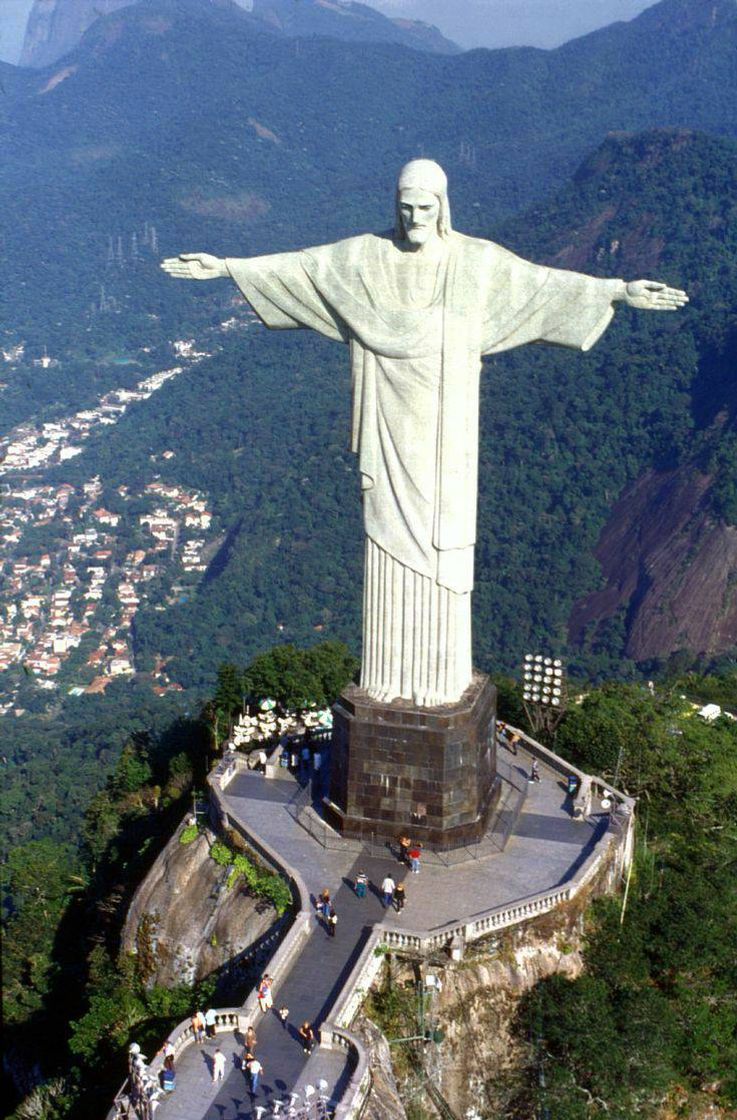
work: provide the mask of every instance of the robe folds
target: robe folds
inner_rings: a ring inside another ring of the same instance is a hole
[[[363,493],[366,554],[362,683],[376,699],[407,698],[424,707],[457,701],[471,680],[470,598],[476,529],[479,377],[482,357],[530,342],[545,342],[588,350],[610,323],[615,298],[621,297],[621,283],[531,264],[496,244],[452,232],[445,240],[441,260],[432,264],[421,302],[403,283],[402,248],[390,235],[368,234],[306,250],[246,259],[227,258],[229,272],[249,304],[268,327],[279,329],[306,327],[350,346],[353,396],[352,449],[357,453]]]

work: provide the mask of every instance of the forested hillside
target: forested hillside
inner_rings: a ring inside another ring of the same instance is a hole
[[[573,654],[566,629],[574,602],[597,587],[601,576],[592,551],[610,510],[624,488],[648,470],[710,471],[704,507],[718,523],[733,521],[734,340],[737,287],[737,149],[729,142],[677,131],[611,138],[583,164],[572,184],[548,204],[488,233],[530,258],[603,275],[654,276],[689,289],[692,304],[677,316],[647,315],[621,308],[603,340],[587,355],[542,347],[496,357],[484,364],[475,635],[476,662],[483,668],[512,668],[533,645]],[[349,365],[343,348],[303,333],[269,333],[256,326],[217,338],[218,353],[100,436],[58,476],[76,483],[97,472],[106,480],[109,503],[119,483],[137,484],[154,473],[208,491],[227,538],[194,597],[161,613],[152,604],[137,615],[135,637],[138,654],[172,656],[171,671],[184,685],[205,689],[221,659],[245,659],[279,638],[305,643],[327,636],[342,638],[358,652],[361,585],[360,501],[354,461],[348,451]],[[584,641],[574,659],[586,672],[625,673],[626,618],[622,612]],[[152,465],[149,456],[164,444],[177,450],[171,462]],[[716,653],[729,649],[737,637],[727,630]]]

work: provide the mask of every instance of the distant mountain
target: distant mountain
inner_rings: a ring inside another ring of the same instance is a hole
[[[349,41],[392,42],[415,49],[443,53],[456,53],[460,48],[443,37],[436,27],[417,21],[388,18],[369,6],[347,0],[217,0],[198,0],[204,6],[235,6],[252,13],[253,17],[276,31],[291,37],[322,36]],[[42,68],[55,63],[79,43],[85,31],[99,18],[122,8],[135,4],[138,0],[36,0],[30,13],[20,63],[24,67]]]
[[[11,294],[4,319],[42,344],[56,345],[66,319],[78,320],[99,295],[109,236],[127,238],[147,220],[155,220],[166,251],[195,243],[256,253],[339,236],[390,221],[393,176],[401,162],[423,152],[441,160],[450,176],[458,227],[481,233],[501,216],[533,203],[562,182],[609,130],[678,125],[737,136],[737,6],[733,0],[665,0],[629,23],[615,25],[553,51],[522,49],[442,55],[411,51],[391,43],[358,43],[319,38],[292,40],[227,0],[145,0],[97,19],[63,63],[13,83],[2,100],[3,208]],[[115,297],[131,309],[162,300],[157,276],[129,273],[115,277]],[[30,281],[25,260],[44,261]]]
[[[29,15],[19,65],[40,68],[52,64],[78,44],[85,31],[98,18],[130,4],[136,0],[35,0]]]
[[[323,36],[347,41],[390,42],[416,49],[440,53],[457,53],[461,49],[446,38],[433,25],[416,20],[389,18],[370,6],[350,0],[253,0],[251,11],[254,16],[290,36],[299,37]],[[247,0],[236,0],[247,7]]]

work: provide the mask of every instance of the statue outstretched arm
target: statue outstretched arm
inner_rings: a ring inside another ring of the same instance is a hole
[[[649,280],[638,280],[623,284],[623,295],[619,298],[630,306],[643,310],[666,311],[676,311],[690,301],[686,292],[678,289],[672,288],[663,283]]]
[[[207,253],[189,253],[166,259],[161,262],[161,268],[173,277],[191,280],[209,280],[230,277],[230,273],[224,260]]]

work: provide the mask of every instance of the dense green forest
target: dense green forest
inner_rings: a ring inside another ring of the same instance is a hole
[[[622,898],[599,901],[588,916],[585,954],[586,972],[575,982],[556,976],[537,985],[524,1000],[517,1023],[521,1039],[530,1040],[530,1065],[523,1075],[525,1084],[511,1089],[517,1116],[528,1117],[537,1109],[560,1120],[606,1117],[628,1120],[633,1116],[689,1115],[695,1106],[705,1115],[717,1103],[731,1111],[737,1106],[737,977],[734,948],[737,931],[737,895],[734,872],[737,855],[737,723],[724,717],[709,726],[696,717],[680,696],[680,686],[651,695],[643,687],[610,685],[594,692],[568,714],[558,733],[556,749],[582,766],[616,780],[639,800],[639,837],[633,878],[625,907]],[[735,706],[734,676],[680,682],[702,696],[710,693]]]

